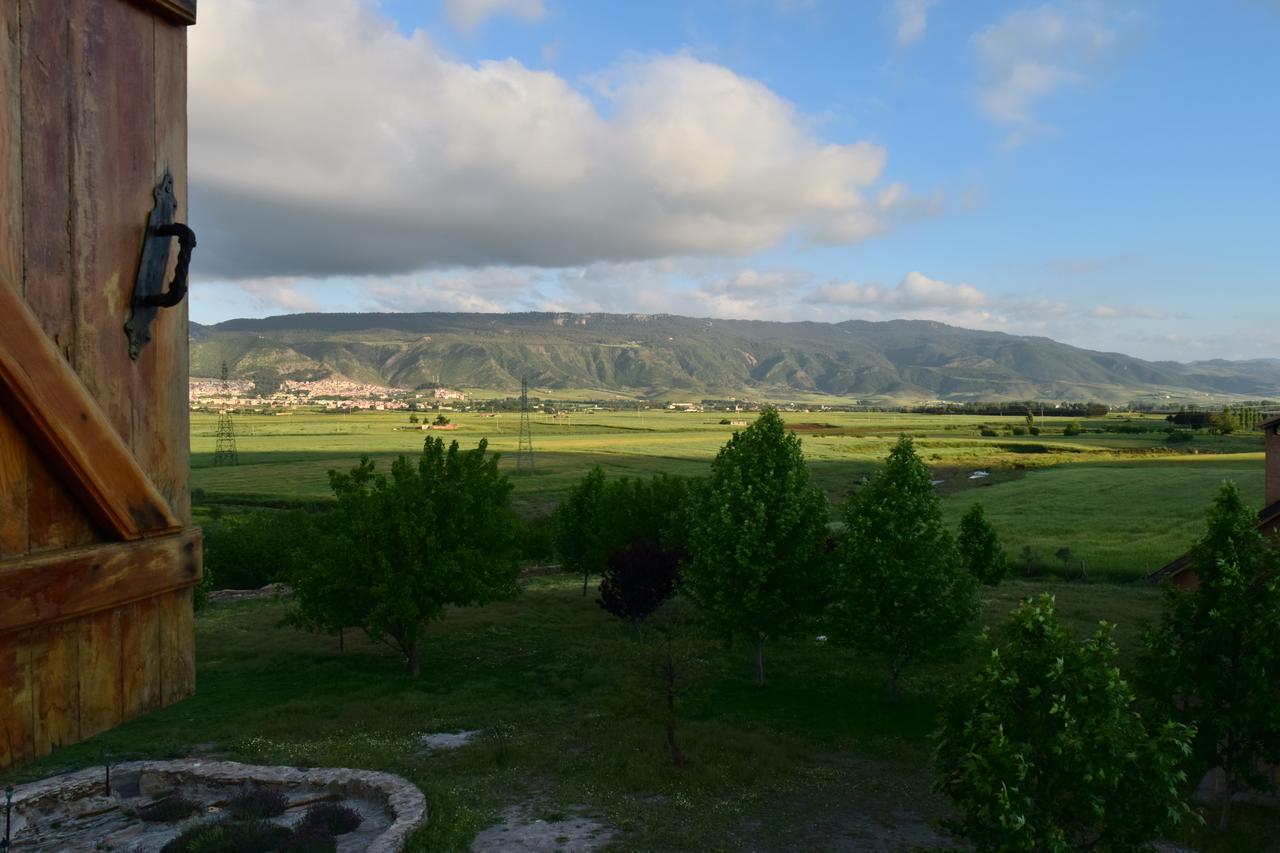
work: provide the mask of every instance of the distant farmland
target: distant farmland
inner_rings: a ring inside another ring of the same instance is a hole
[[[1254,503],[1262,499],[1261,436],[1199,436],[1189,444],[1165,445],[1163,433],[1102,432],[1121,423],[1117,416],[1085,422],[1082,436],[1062,436],[1067,419],[1044,418],[1042,436],[1011,435],[1024,418],[935,416],[882,413],[791,413],[787,422],[801,434],[813,474],[834,502],[846,495],[879,462],[900,432],[912,435],[939,482],[947,514],[954,522],[973,501],[981,501],[1004,539],[1016,572],[1025,571],[1024,546],[1032,548],[1033,567],[1064,568],[1054,553],[1068,547],[1089,578],[1134,578],[1174,557],[1197,537],[1206,505],[1221,480],[1233,479]],[[567,489],[593,465],[600,465],[610,476],[699,475],[737,427],[720,423],[722,414],[655,411],[579,413],[563,419],[534,416],[535,474],[514,476],[517,415],[450,414],[460,429],[440,435],[468,447],[485,437],[513,476],[516,506],[526,517],[548,513]],[[323,414],[298,411],[289,415],[237,415],[239,467],[212,467],[216,415],[192,413],[193,484],[199,504],[288,499],[321,500],[328,496],[327,470],[349,467],[366,454],[385,467],[396,455],[417,453],[427,432],[411,430],[405,413]],[[1158,427],[1162,422],[1147,418],[1133,423]]]

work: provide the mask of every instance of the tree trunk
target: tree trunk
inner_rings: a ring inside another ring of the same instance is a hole
[[[584,578],[582,591],[582,595],[585,597],[587,593],[589,581],[590,572],[584,572]]]
[[[765,684],[764,653],[764,636],[760,635],[757,641],[756,648],[756,685],[762,688]]]
[[[1235,782],[1231,773],[1228,770],[1225,774],[1224,794],[1222,801],[1218,828],[1220,832],[1228,830],[1231,804],[1235,790]]]
[[[409,675],[415,679],[421,676],[420,642],[416,639],[409,642],[407,649],[407,663]]]

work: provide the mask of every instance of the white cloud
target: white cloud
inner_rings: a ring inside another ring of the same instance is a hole
[[[560,267],[685,255],[741,256],[792,239],[850,244],[885,230],[899,219],[936,210],[937,199],[918,200],[880,183],[887,153],[869,142],[831,143],[814,136],[812,121],[767,87],[721,66],[683,54],[641,57],[600,74],[588,94],[552,72],[531,70],[513,59],[466,64],[444,56],[422,30],[407,37],[368,0],[297,0],[288,4],[224,0],[209,4],[190,40],[190,113],[192,206],[201,235],[201,273],[210,277],[393,275],[434,267],[508,265]]]
[[[1145,306],[1116,306],[1103,304],[1094,307],[1087,312],[1087,316],[1097,319],[1133,318],[1140,319],[1163,319],[1168,316],[1167,312],[1161,309]]]
[[[500,15],[510,15],[529,21],[541,20],[546,14],[544,0],[445,0],[445,14],[450,23],[456,28],[464,32],[472,32],[491,18]]]
[[[965,283],[953,284],[930,278],[912,270],[895,287],[889,288],[874,284],[862,284],[854,282],[833,282],[820,286],[808,297],[807,301],[826,304],[912,311],[936,308],[972,308],[988,305],[989,297],[974,287]]]
[[[891,12],[896,26],[895,42],[900,47],[905,47],[917,41],[924,35],[927,28],[929,8],[937,4],[938,0],[893,0]]]
[[[297,278],[281,277],[243,280],[236,283],[240,289],[250,296],[256,308],[262,312],[281,312],[290,313],[319,311],[321,306],[313,299],[298,289],[301,283]]]
[[[1083,85],[1118,53],[1124,42],[1125,32],[1137,18],[1115,5],[1082,0],[1059,5],[1051,4],[1011,12],[1000,21],[976,34],[972,39],[982,67],[982,82],[978,100],[981,110],[992,120],[1015,128],[1008,141],[1017,145],[1030,131],[1043,130],[1047,127],[1036,120],[1033,110],[1037,102],[1063,88]]]

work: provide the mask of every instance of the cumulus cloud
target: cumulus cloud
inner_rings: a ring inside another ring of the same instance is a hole
[[[938,0],[893,0],[891,11],[896,28],[895,41],[899,47],[905,47],[919,40],[926,33],[929,9],[937,4]]]
[[[1148,319],[1163,319],[1168,316],[1167,312],[1161,309],[1144,306],[1116,306],[1103,304],[1094,307],[1087,312],[1087,316],[1097,319],[1112,319],[1125,318]]]
[[[1034,117],[1033,110],[1037,102],[1063,88],[1084,85],[1118,53],[1124,42],[1125,31],[1135,22],[1135,17],[1114,5],[1084,1],[1059,5],[1047,4],[1034,8],[1016,10],[974,36],[973,41],[982,69],[982,81],[978,99],[979,107],[991,120],[1016,128],[1009,142],[1016,144],[1026,132],[1046,128]]]
[[[453,26],[464,32],[472,32],[492,17],[500,15],[509,15],[529,21],[537,21],[545,17],[546,11],[543,0],[446,0],[444,9],[446,17]]]
[[[902,189],[882,184],[886,151],[868,142],[834,143],[815,136],[812,121],[764,85],[716,64],[682,54],[640,57],[600,73],[587,91],[550,72],[531,70],[513,59],[468,64],[446,57],[422,30],[406,36],[368,0],[299,0],[288,4],[222,0],[206,9],[189,45],[192,214],[201,231],[201,272],[208,277],[395,275],[436,267],[501,265],[565,267],[686,255],[742,256],[789,239],[854,244],[923,209]]]
[[[854,282],[831,282],[818,287],[806,300],[811,302],[835,305],[871,307],[909,311],[936,308],[973,308],[987,305],[989,298],[976,288],[965,283],[953,284],[931,278],[912,270],[896,286],[889,288],[874,284],[862,284]]]

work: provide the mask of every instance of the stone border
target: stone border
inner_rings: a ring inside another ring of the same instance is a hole
[[[395,853],[401,849],[408,834],[427,820],[426,798],[417,787],[401,777],[384,772],[339,768],[300,768],[248,764],[226,761],[203,761],[196,758],[166,761],[134,761],[112,765],[112,774],[134,772],[169,776],[179,785],[188,780],[237,786],[247,780],[270,786],[298,787],[306,785],[334,789],[354,795],[382,801],[394,815],[393,823],[367,849],[367,853]],[[64,801],[71,801],[101,790],[104,783],[104,768],[92,767],[15,787],[13,803],[16,809],[26,802],[52,797]]]

